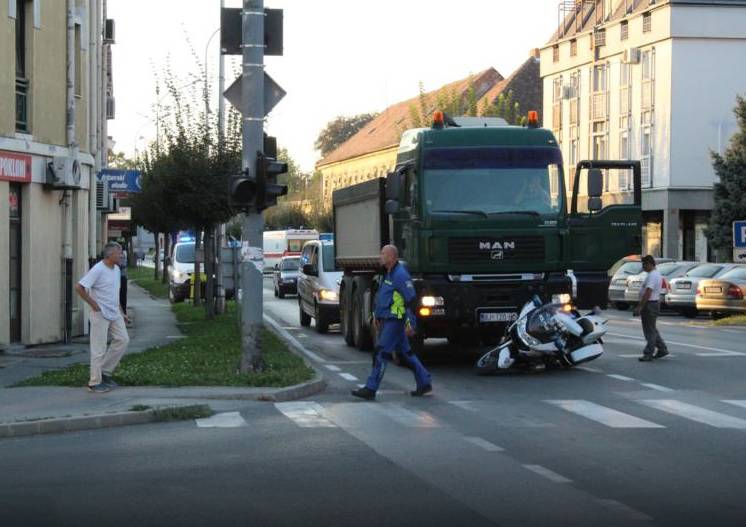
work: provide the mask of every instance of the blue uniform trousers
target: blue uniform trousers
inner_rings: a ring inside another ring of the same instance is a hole
[[[365,386],[372,391],[377,391],[383,378],[388,361],[392,360],[394,351],[399,351],[399,356],[408,362],[414,373],[417,389],[431,384],[431,375],[424,367],[416,355],[411,352],[408,339],[406,335],[406,324],[404,320],[390,319],[385,319],[380,322],[382,326],[379,336],[377,349],[372,371]]]

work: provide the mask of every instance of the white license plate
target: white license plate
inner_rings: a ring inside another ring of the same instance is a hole
[[[685,284],[677,284],[676,290],[690,290],[691,288],[691,284],[687,283]]]
[[[722,288],[720,287],[705,287],[705,293],[722,293]]]
[[[516,312],[481,312],[479,316],[480,323],[503,322],[512,322],[516,320],[518,315]]]

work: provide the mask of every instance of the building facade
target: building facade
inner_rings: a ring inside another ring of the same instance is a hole
[[[0,0],[0,180],[0,349],[13,345],[29,345],[60,341],[83,333],[86,327],[83,306],[72,292],[72,285],[88,268],[89,258],[96,254],[96,173],[101,165],[101,153],[106,124],[105,44],[104,3],[100,0]]]
[[[732,111],[738,94],[746,93],[746,68],[740,67],[746,54],[746,0],[583,0],[567,4],[557,31],[541,51],[541,75],[544,88],[544,125],[553,130],[562,148],[568,182],[572,181],[575,163],[583,159],[640,159],[642,166],[643,206],[643,251],[658,256],[703,261],[711,258],[705,233],[713,203],[713,185],[716,178],[709,153],[723,151],[737,125]],[[630,200],[631,178],[626,172],[608,173],[604,189],[618,201]]]

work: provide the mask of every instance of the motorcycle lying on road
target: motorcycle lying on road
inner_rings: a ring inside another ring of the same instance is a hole
[[[567,368],[596,359],[603,354],[603,337],[607,331],[607,321],[599,316],[596,310],[584,315],[567,305],[559,304],[543,304],[539,296],[535,297],[524,305],[516,321],[509,326],[500,344],[480,357],[476,364],[476,372],[481,375],[488,375],[498,371],[511,369],[542,370],[548,368]]]

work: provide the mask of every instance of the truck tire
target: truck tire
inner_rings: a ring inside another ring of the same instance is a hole
[[[308,314],[307,315],[303,309],[302,305],[302,301],[299,296],[299,300],[298,304],[299,308],[299,313],[300,325],[303,327],[309,327],[311,323],[311,318]]]
[[[315,327],[317,332],[321,334],[327,333],[329,328],[329,322],[326,316],[320,309],[317,302],[315,305]]]
[[[354,346],[354,337],[352,321],[352,279],[349,277],[344,277],[340,289],[340,330],[345,342],[349,346]]]
[[[354,346],[363,351],[367,351],[372,349],[373,343],[370,330],[365,320],[365,296],[366,288],[370,286],[367,280],[360,278],[356,278],[352,296],[352,318],[353,320],[352,329],[354,337]]]

